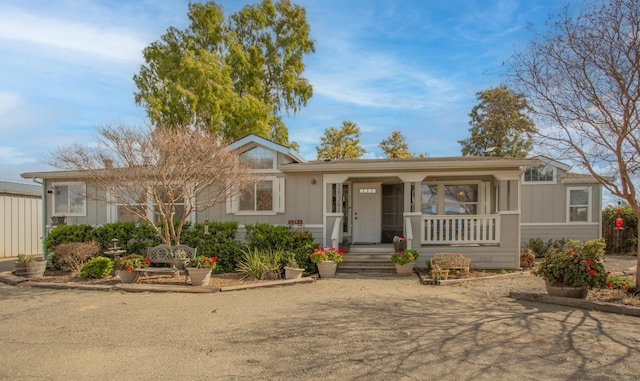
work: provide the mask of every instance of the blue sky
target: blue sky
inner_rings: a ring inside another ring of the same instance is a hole
[[[565,2],[553,0],[406,0],[402,1],[338,0],[299,0],[293,2],[306,8],[312,36],[316,44],[316,53],[307,57],[305,76],[313,84],[314,96],[302,111],[285,119],[291,139],[301,144],[300,155],[312,161],[324,130],[350,119],[362,129],[361,144],[367,151],[366,158],[383,157],[378,143],[400,129],[413,153],[428,153],[430,157],[460,156],[460,147],[457,141],[468,137],[469,112],[477,102],[475,93],[504,83],[504,64],[516,49],[524,47],[532,37],[528,24],[542,31],[548,15],[558,13]],[[74,143],[89,144],[95,141],[95,127],[107,124],[143,125],[146,121],[144,110],[135,105],[133,95],[136,89],[132,79],[143,62],[141,50],[158,39],[170,25],[182,29],[188,25],[187,12],[188,1],[176,0],[93,0],[3,0],[0,4],[0,158],[0,180],[23,181],[19,173],[52,169],[43,162],[54,148]],[[229,15],[253,1],[217,1]]]

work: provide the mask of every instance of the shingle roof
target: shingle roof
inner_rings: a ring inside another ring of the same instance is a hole
[[[42,196],[42,187],[41,185],[22,183],[13,182],[5,181],[0,181],[0,194],[28,195],[29,196]]]

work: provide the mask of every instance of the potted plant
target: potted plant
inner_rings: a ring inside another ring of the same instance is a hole
[[[344,253],[349,253],[351,245],[351,244],[350,240],[346,237],[344,237],[342,241],[342,242],[339,243],[338,249],[342,251]]]
[[[310,256],[311,261],[317,265],[320,276],[324,278],[334,277],[336,273],[338,264],[343,263],[343,253],[340,249],[334,248],[319,248],[313,251]]]
[[[417,251],[413,249],[407,249],[401,252],[396,252],[392,255],[391,259],[396,267],[396,271],[397,275],[404,276],[408,276],[412,274],[414,268],[415,262],[419,257],[419,255]]]
[[[43,276],[46,269],[47,262],[41,259],[37,259],[32,256],[23,254],[19,254],[17,257],[14,269],[15,269],[15,275],[26,278],[40,277]]]
[[[287,261],[287,265],[284,267],[285,273],[285,279],[296,279],[301,278],[305,268],[300,268],[297,262],[295,257],[295,253],[288,253],[289,257]]]
[[[177,269],[182,270],[184,270],[186,264],[189,260],[187,253],[184,249],[178,249],[173,252],[173,263]]]
[[[403,236],[399,236],[395,235],[393,239],[394,252],[402,252],[407,249],[407,245],[406,238]]]
[[[192,285],[197,286],[205,286],[209,284],[211,274],[212,270],[216,268],[217,264],[217,259],[214,257],[197,256],[197,257],[188,261],[185,266],[188,274],[191,279]]]
[[[131,254],[126,256],[118,258],[114,261],[114,270],[116,270],[119,277],[123,283],[134,283],[138,280],[139,272],[134,271],[137,268],[145,268],[149,266],[149,260],[138,254]]]
[[[586,298],[589,289],[603,287],[607,281],[607,275],[602,260],[606,244],[603,239],[582,242],[573,240],[568,242],[563,248],[553,250],[546,254],[534,274],[545,279],[548,294],[552,296],[558,296],[582,298]]]

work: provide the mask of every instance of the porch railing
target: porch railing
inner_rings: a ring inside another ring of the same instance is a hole
[[[421,244],[495,244],[500,242],[500,215],[456,215],[452,216],[444,215],[427,215],[422,216],[421,227]]]

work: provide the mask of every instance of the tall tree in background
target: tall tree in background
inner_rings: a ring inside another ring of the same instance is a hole
[[[324,135],[321,139],[321,147],[316,147],[318,159],[359,159],[366,151],[360,144],[360,129],[356,124],[350,121],[344,121],[341,128],[331,127],[325,131]]]
[[[542,144],[556,154],[563,154],[564,158],[585,169],[602,184],[612,194],[626,201],[633,211],[636,217],[640,219],[640,206],[637,193],[638,173],[640,166],[640,6],[639,0],[609,0],[586,3],[578,16],[571,17],[567,10],[552,19],[551,29],[544,35],[539,36],[529,44],[528,49],[515,53],[511,74],[518,89],[524,93],[537,113],[540,129],[538,135]],[[640,287],[640,277],[636,277],[636,287]],[[640,254],[637,262],[640,269]]]
[[[391,136],[380,143],[379,146],[383,151],[387,158],[410,158],[415,156],[408,150],[408,145],[405,141],[405,137],[403,136],[401,132],[396,130],[392,132]]]
[[[314,51],[314,44],[309,35],[309,29],[304,8],[292,4],[287,0],[276,1],[264,0],[258,4],[245,7],[226,21],[220,6],[213,2],[189,4],[188,16],[191,23],[185,31],[170,27],[161,38],[144,49],[145,64],[133,78],[138,90],[135,94],[136,103],[144,107],[155,126],[189,126],[213,132],[229,140],[235,140],[252,133],[296,149],[296,145],[288,142],[288,131],[280,116],[281,112],[298,112],[312,95],[312,86],[302,75],[304,68],[303,58]]]
[[[462,156],[468,156],[526,157],[532,147],[532,135],[535,131],[535,126],[528,114],[532,111],[523,95],[515,93],[505,86],[505,85],[476,93],[476,97],[481,102],[474,106],[470,114],[470,138],[458,142],[462,147]]]
[[[99,137],[96,145],[89,147],[75,145],[59,148],[50,157],[49,164],[60,169],[82,171],[83,178],[91,188],[97,190],[89,195],[84,195],[117,207],[140,221],[148,222],[164,244],[179,245],[183,225],[192,213],[226,202],[228,195],[254,185],[259,181],[250,168],[239,163],[235,153],[227,150],[216,136],[206,131],[183,128],[158,128],[154,130],[147,128],[132,129],[122,126],[107,126],[98,128]],[[151,215],[147,210],[148,199],[154,205]],[[206,191],[206,197],[201,195]]]

